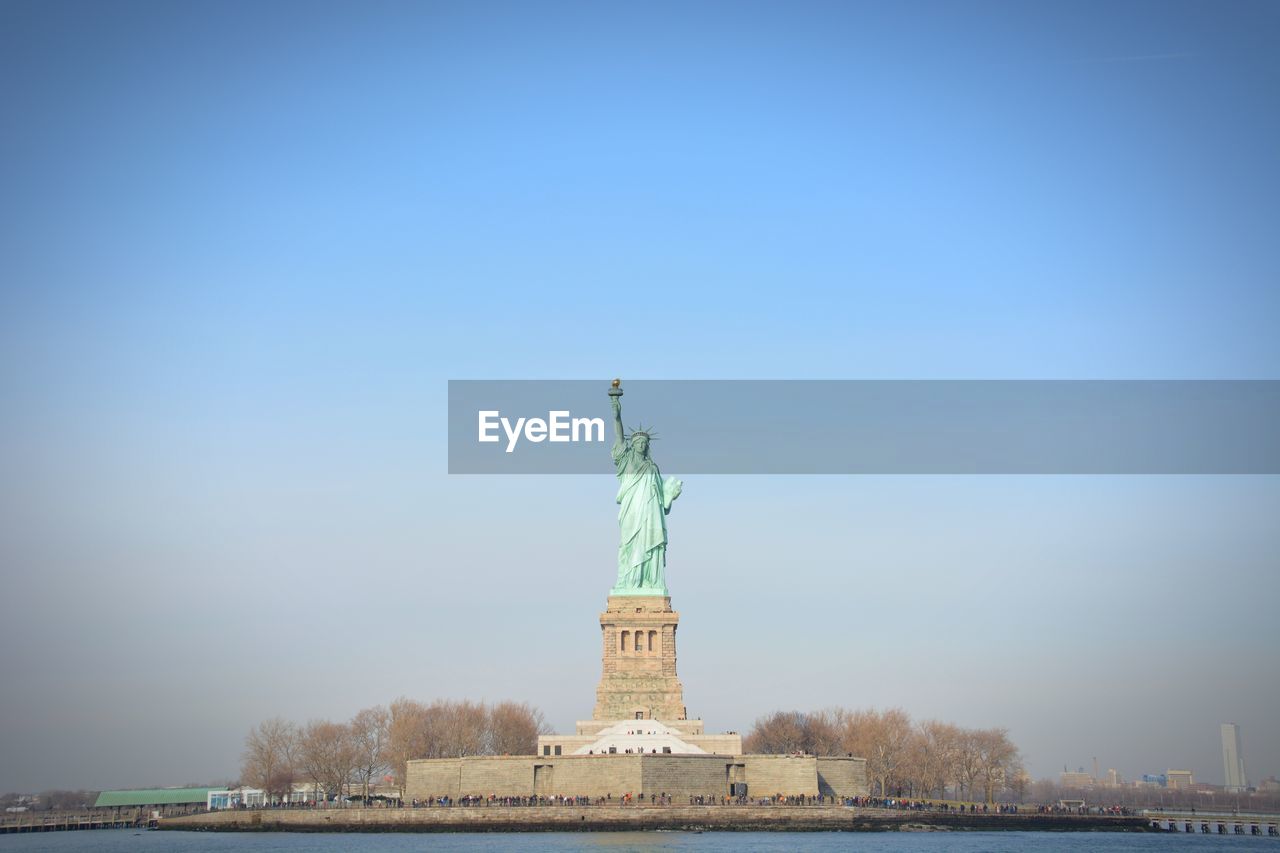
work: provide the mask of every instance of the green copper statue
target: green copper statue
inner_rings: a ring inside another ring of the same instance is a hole
[[[621,417],[621,390],[619,381],[615,379],[609,393],[613,412],[615,440],[611,449],[619,485],[616,501],[620,506],[619,515],[620,538],[617,581],[611,595],[668,595],[665,579],[665,554],[667,543],[666,514],[670,512],[672,502],[681,494],[682,482],[672,477],[664,480],[650,454],[651,431],[639,427],[626,436]]]

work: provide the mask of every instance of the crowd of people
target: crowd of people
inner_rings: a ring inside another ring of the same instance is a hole
[[[691,806],[729,806],[794,807],[839,805],[843,807],[964,814],[1066,814],[1131,816],[1135,813],[1131,808],[1120,806],[1082,806],[1058,804],[960,803],[876,796],[838,797],[827,795],[796,795],[774,794],[767,796],[689,795],[686,803]],[[625,792],[618,796],[508,796],[471,794],[458,797],[443,796],[414,799],[406,803],[394,799],[372,798],[367,807],[386,808],[414,808],[543,807],[676,806],[676,798],[666,793],[639,793]],[[308,800],[303,802],[260,804],[246,808],[324,808],[338,805],[334,802]],[[233,808],[245,809],[246,805],[238,802]]]
[[[1069,805],[1059,804],[1040,805],[1025,808],[1039,814],[1064,814],[1129,816],[1135,814],[1135,810],[1125,806],[1115,805],[1105,806]]]
[[[1022,805],[1007,803],[958,803],[885,797],[862,796],[841,798],[828,795],[795,795],[776,794],[767,796],[689,795],[687,804],[693,806],[735,805],[762,806],[823,806],[840,805],[846,807],[967,814],[1095,814],[1130,815],[1132,810],[1119,806],[1077,808],[1058,805]],[[672,796],[665,793],[637,793],[627,792],[615,797],[611,794],[600,797],[555,795],[534,797],[487,795],[468,795],[457,798],[445,796],[411,800],[411,808],[458,807],[620,806],[649,805],[668,806],[676,804]]]

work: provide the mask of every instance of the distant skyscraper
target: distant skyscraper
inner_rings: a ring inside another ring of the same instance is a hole
[[[1225,777],[1225,787],[1229,790],[1244,790],[1247,786],[1247,782],[1241,748],[1240,729],[1235,723],[1222,723],[1221,732]]]

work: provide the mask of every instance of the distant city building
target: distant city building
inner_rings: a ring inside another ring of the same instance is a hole
[[[1094,778],[1088,773],[1081,770],[1073,772],[1064,770],[1060,776],[1060,783],[1063,788],[1083,788],[1092,787],[1095,782]]]
[[[1122,776],[1114,769],[1108,769],[1105,779],[1105,785],[1108,787],[1120,787],[1123,782]]]
[[[1225,786],[1228,791],[1244,791],[1247,787],[1247,781],[1241,747],[1241,742],[1239,726],[1233,723],[1222,723],[1221,728],[1221,734],[1224,766]]]
[[[1144,785],[1163,787],[1167,787],[1168,781],[1165,774],[1143,774],[1141,780]]]
[[[1180,790],[1188,790],[1193,786],[1194,782],[1193,772],[1190,770],[1175,770],[1171,769],[1166,772],[1166,786],[1171,789]]]
[[[1280,783],[1275,776],[1271,776],[1259,783],[1258,790],[1260,793],[1271,794],[1280,793]]]

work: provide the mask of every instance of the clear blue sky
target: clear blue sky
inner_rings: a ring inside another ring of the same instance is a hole
[[[595,618],[613,574],[612,481],[602,478],[450,478],[443,473],[446,378],[1277,378],[1280,263],[1280,8],[1272,3],[307,4],[2,2],[0,10],[0,633],[5,648],[0,701],[0,789],[167,784],[235,776],[244,731],[265,716],[340,716],[399,695],[529,699],[561,729],[590,712],[599,667]],[[741,729],[772,708],[877,704],[976,725],[1009,725],[1037,776],[1099,760],[1129,776],[1191,765],[1199,778],[1221,781],[1218,723],[1241,722],[1250,778],[1280,772],[1277,484],[1274,478],[795,478],[691,478],[672,527],[669,577],[681,621],[681,670],[690,709],[714,729]],[[725,546],[752,529],[749,552]]]

